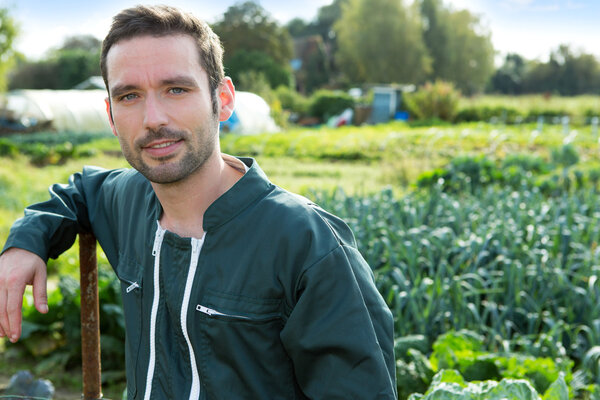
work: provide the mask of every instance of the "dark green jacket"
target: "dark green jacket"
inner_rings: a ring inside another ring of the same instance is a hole
[[[126,324],[126,358],[128,399],[135,399],[362,399],[396,399],[392,315],[376,289],[371,270],[357,250],[353,235],[345,223],[303,198],[271,184],[253,159],[242,159],[250,169],[233,187],[210,206],[204,216],[205,238],[199,239],[183,238],[162,229],[157,223],[163,210],[148,181],[134,170],[107,170],[87,168],[72,177],[68,185],[55,185],[50,189],[51,200],[26,208],[25,216],[14,224],[5,247],[20,247],[34,252],[43,258],[56,257],[71,246],[79,230],[92,230],[121,282]]]

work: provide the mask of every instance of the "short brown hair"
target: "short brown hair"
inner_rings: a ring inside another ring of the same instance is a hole
[[[159,37],[176,34],[183,34],[191,36],[195,40],[199,55],[199,62],[208,75],[211,94],[214,103],[217,88],[224,78],[223,55],[223,48],[218,37],[207,24],[191,14],[183,12],[176,8],[164,5],[150,6],[143,6],[139,5],[122,11],[114,17],[110,30],[103,42],[102,47],[100,64],[102,76],[107,89],[109,91],[106,60],[108,52],[113,45],[120,41],[140,36],[150,36]]]

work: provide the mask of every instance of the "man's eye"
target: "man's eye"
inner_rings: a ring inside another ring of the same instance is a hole
[[[186,90],[182,88],[177,87],[175,88],[171,88],[170,91],[171,93],[176,94],[181,94],[186,92]]]
[[[136,99],[137,97],[137,95],[133,93],[128,93],[130,94],[126,94],[120,97],[120,100],[130,101]]]

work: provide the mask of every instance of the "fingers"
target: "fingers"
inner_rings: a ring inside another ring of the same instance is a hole
[[[46,269],[42,268],[37,270],[33,280],[33,292],[35,307],[39,312],[44,314],[48,312],[47,293]]]
[[[8,326],[9,332],[7,336],[12,343],[16,342],[20,336],[21,332],[22,306],[24,290],[26,285],[15,282],[14,285],[9,286],[7,291],[6,308],[8,316]]]
[[[8,321],[8,316],[6,312],[6,302],[7,294],[6,287],[0,277],[0,337],[8,337],[10,333]]]
[[[34,284],[34,301],[39,312],[47,312],[46,275],[45,262],[38,256],[28,251],[12,247],[0,256],[0,335],[7,336],[12,343],[16,342],[21,334],[23,297],[26,285]]]

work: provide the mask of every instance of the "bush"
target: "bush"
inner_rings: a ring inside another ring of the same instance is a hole
[[[404,95],[405,103],[410,115],[420,120],[437,118],[446,121],[453,121],[457,112],[460,93],[454,88],[453,84],[439,80],[434,83],[428,82],[415,93],[408,93]]]
[[[283,109],[288,111],[299,116],[305,116],[308,112],[309,104],[309,100],[295,90],[287,86],[282,86],[275,88],[275,96],[278,98],[282,108]]]
[[[327,90],[318,90],[310,98],[308,110],[309,115],[324,121],[331,117],[339,114],[348,108],[353,108],[355,103],[354,99],[349,94]]]
[[[456,122],[468,122],[489,121],[498,120],[502,122],[511,124],[517,122],[522,121],[524,117],[518,109],[509,106],[499,105],[494,106],[486,105],[476,106],[467,106],[462,108],[458,111],[454,120]]]
[[[11,158],[17,155],[18,154],[18,150],[17,146],[13,143],[6,139],[0,139],[0,156],[3,157],[11,157]]]
[[[528,119],[534,121],[538,119],[538,117],[542,117],[551,121],[554,119],[559,119],[565,116],[573,117],[573,114],[564,109],[554,108],[544,108],[542,109],[534,108],[529,111],[527,117]]]

